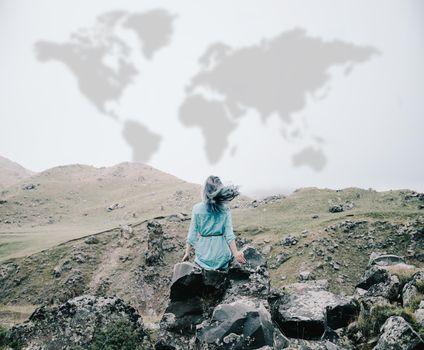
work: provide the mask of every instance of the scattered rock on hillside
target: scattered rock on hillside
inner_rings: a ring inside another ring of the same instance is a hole
[[[99,239],[95,236],[91,236],[87,237],[84,241],[85,243],[89,245],[93,244],[97,244],[99,243]]]
[[[127,240],[131,239],[134,235],[134,229],[129,225],[122,225],[122,224],[118,227],[120,227],[120,236],[125,239]]]
[[[29,183],[27,184],[22,185],[22,190],[32,190],[36,188],[36,187],[40,185],[40,184]]]
[[[243,205],[237,205],[236,207],[256,208],[257,207],[264,204],[273,203],[285,198],[287,198],[285,196],[281,194],[276,194],[278,195],[273,195],[265,197],[260,199],[256,199],[247,203]]]
[[[123,204],[119,203],[115,203],[113,204],[108,207],[107,206],[107,211],[110,212],[117,209],[123,208],[126,206]]]
[[[335,205],[333,205],[329,207],[329,212],[334,213],[343,212],[344,210],[343,206],[339,204]]]

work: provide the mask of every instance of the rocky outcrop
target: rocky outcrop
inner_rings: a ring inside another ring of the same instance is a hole
[[[258,349],[265,346],[274,346],[275,339],[278,335],[273,325],[267,299],[270,287],[270,282],[265,259],[257,250],[251,247],[242,249],[248,263],[241,265],[233,261],[227,271],[214,271],[202,269],[191,263],[186,262],[175,265],[170,292],[170,301],[160,323],[160,331],[155,349],[192,349],[204,347],[211,349]],[[279,341],[284,344],[285,340],[282,335]]]
[[[134,337],[133,341],[142,344],[146,335],[142,319],[135,309],[118,298],[108,298],[83,295],[70,300],[56,307],[50,307],[44,306],[36,309],[27,322],[11,328],[7,334],[8,342],[12,344],[18,344],[22,350],[29,349],[45,350],[50,349],[64,349],[87,348],[103,334],[110,334],[114,332],[114,326],[124,327]]]
[[[360,312],[358,321],[349,325],[348,330],[349,336],[359,347],[364,346],[374,350],[391,349],[409,350],[414,349],[424,349],[424,343],[417,330],[422,327],[420,318],[423,313],[418,306],[422,303],[423,295],[419,292],[417,287],[424,276],[422,270],[415,273],[416,267],[405,263],[404,257],[375,252],[371,254],[368,266],[357,286],[354,296],[360,304]],[[419,309],[413,313],[415,306]]]
[[[233,261],[227,271],[211,271],[202,269],[193,264],[186,262],[175,265],[168,306],[160,322],[160,330],[155,348],[159,350],[206,349],[282,349],[301,344],[303,349],[343,349],[338,345],[340,336],[335,334],[335,330],[346,326],[358,312],[358,306],[352,298],[339,296],[329,292],[325,281],[314,281],[293,284],[281,290],[270,290],[270,283],[266,259],[253,247],[244,247],[243,251],[248,263],[240,264]],[[345,336],[344,341],[349,342]]]
[[[163,252],[163,243],[164,237],[162,227],[160,223],[156,220],[152,220],[147,223],[148,235],[148,245],[147,250],[145,254],[146,264],[150,266],[156,265],[162,262]]]

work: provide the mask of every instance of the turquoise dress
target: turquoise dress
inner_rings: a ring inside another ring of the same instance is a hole
[[[229,243],[236,238],[232,226],[232,220],[230,208],[227,205],[225,212],[216,214],[208,212],[205,203],[199,202],[194,205],[192,209],[192,217],[186,242],[195,248],[195,263],[205,269],[214,270],[227,268],[232,257],[231,251],[229,247]],[[217,236],[210,235],[218,233],[223,233],[223,235]]]

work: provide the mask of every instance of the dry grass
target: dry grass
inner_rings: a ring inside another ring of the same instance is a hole
[[[383,268],[392,274],[397,275],[399,279],[399,280],[402,285],[409,281],[414,274],[419,271],[423,271],[423,269],[411,265],[403,264],[395,264],[397,265],[386,266]]]
[[[29,304],[21,304],[19,305],[0,305],[0,325],[8,327],[12,326],[15,324],[21,323],[26,320],[27,320],[29,316],[33,313],[37,306]]]

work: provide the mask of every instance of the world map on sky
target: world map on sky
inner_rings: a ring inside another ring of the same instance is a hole
[[[346,76],[352,71],[354,65],[368,60],[380,51],[370,46],[358,46],[338,40],[326,41],[310,35],[301,27],[279,33],[269,39],[243,47],[232,47],[222,42],[211,43],[205,52],[198,59],[200,69],[192,78],[188,77],[184,99],[175,114],[182,126],[199,128],[204,140],[205,154],[210,164],[218,163],[228,149],[230,136],[237,128],[241,119],[255,112],[263,121],[276,114],[282,123],[281,135],[288,141],[302,139],[310,144],[299,149],[291,158],[293,166],[307,166],[316,171],[322,171],[327,161],[322,145],[325,141],[318,135],[308,134],[307,127],[296,122],[297,113],[306,108],[307,96],[321,95],[331,79],[330,67],[340,66]],[[111,11],[98,16],[93,26],[79,29],[71,34],[66,42],[59,43],[43,40],[36,42],[34,46],[36,57],[41,62],[57,61],[64,64],[74,75],[81,93],[102,114],[112,118],[122,125],[122,136],[133,150],[133,161],[146,162],[159,150],[163,136],[153,131],[139,120],[124,119],[120,114],[118,106],[124,91],[136,83],[142,83],[139,64],[134,58],[134,51],[145,57],[146,64],[154,64],[155,54],[160,50],[166,50],[172,39],[177,16],[163,9],[157,9],[134,14],[126,11]],[[132,32],[137,37],[138,47],[134,46],[123,33]],[[231,149],[232,155],[237,149]]]

